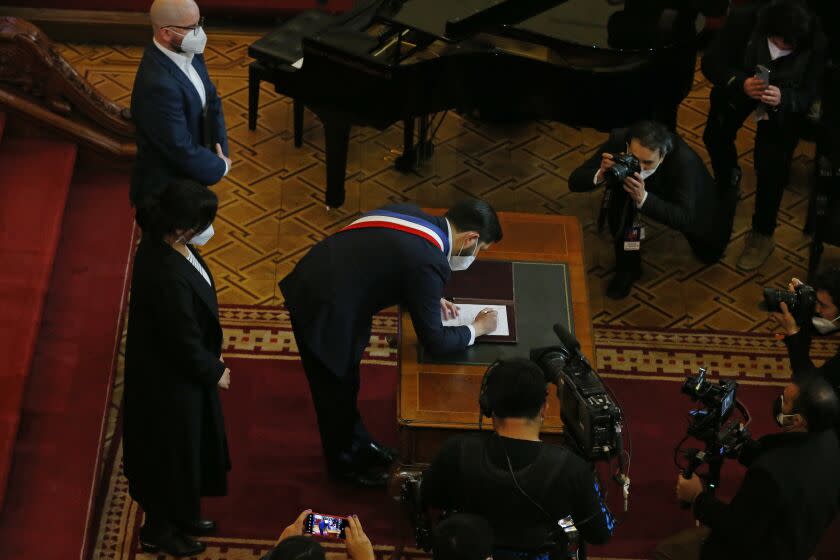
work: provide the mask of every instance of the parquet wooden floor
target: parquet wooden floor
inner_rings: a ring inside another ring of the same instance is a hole
[[[206,57],[211,75],[223,97],[234,165],[230,173],[215,189],[222,201],[215,236],[205,250],[219,285],[219,300],[225,304],[282,304],[277,282],[313,243],[338,229],[359,213],[389,202],[409,201],[428,206],[445,206],[462,197],[475,196],[487,199],[499,210],[578,215],[584,227],[589,295],[596,324],[748,331],[767,331],[774,325],[767,315],[757,310],[761,286],[785,284],[791,276],[803,276],[809,238],[801,233],[806,207],[813,146],[803,142],[797,150],[791,183],[783,199],[775,253],[759,271],[743,274],[734,266],[752,215],[755,179],[751,166],[753,132],[748,124],[737,137],[745,173],[732,244],[721,262],[707,267],[694,258],[680,233],[650,223],[644,250],[644,275],[630,297],[616,303],[603,294],[614,261],[609,240],[595,232],[600,193],[576,194],[568,191],[567,179],[571,171],[596,150],[606,135],[589,129],[578,130],[559,123],[537,122],[500,128],[448,113],[438,133],[434,158],[415,173],[403,175],[391,163],[403,136],[398,125],[383,131],[353,128],[348,166],[347,201],[342,209],[327,213],[324,207],[324,138],[319,120],[307,113],[303,148],[293,148],[290,101],[263,85],[258,130],[247,130],[247,46],[258,37],[248,32],[210,30]],[[104,94],[127,106],[142,48],[132,47],[60,44],[60,52]],[[681,135],[705,157],[701,138],[708,106],[709,85],[698,72],[693,90],[680,108],[679,125]],[[828,250],[825,259],[836,259],[838,251]]]

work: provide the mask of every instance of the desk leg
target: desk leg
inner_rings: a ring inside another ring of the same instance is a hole
[[[322,120],[325,130],[326,164],[327,172],[326,205],[331,208],[337,208],[343,205],[345,200],[345,180],[347,159],[349,143],[350,125],[348,121],[340,118],[328,119]]]
[[[260,84],[260,78],[256,68],[255,68],[253,63],[249,67],[249,90],[248,113],[248,124],[249,130],[255,130],[257,122],[257,114],[259,102]]]

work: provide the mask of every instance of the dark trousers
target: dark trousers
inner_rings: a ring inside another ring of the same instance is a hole
[[[801,119],[798,115],[784,115],[784,120],[772,114],[770,120],[762,120],[757,123],[754,152],[754,164],[757,181],[756,186],[755,209],[751,227],[758,233],[769,236],[773,234],[784,189],[788,182],[793,152],[798,142]],[[716,181],[720,184],[728,184],[732,170],[737,166],[738,158],[735,142],[737,132],[756,107],[756,103],[744,98],[733,101],[734,95],[722,87],[714,87],[710,97],[711,105],[704,136],[704,142],[709,153]]]
[[[360,386],[359,363],[351,364],[342,372],[335,372],[326,367],[305,345],[302,337],[295,328],[293,319],[293,329],[302,363],[309,385],[316,413],[323,451],[328,469],[339,470],[351,467],[354,459],[353,455],[356,448],[372,441],[362,420],[357,404]]]
[[[704,218],[705,230],[701,233],[688,233],[684,234],[695,256],[703,263],[710,264],[717,262],[722,257],[729,242],[731,235],[738,198],[737,191],[724,189],[720,192],[709,193],[705,196],[713,196],[718,198],[718,205],[712,215]],[[615,235],[616,230],[613,227],[616,274],[625,271],[632,274],[641,270],[641,250],[633,251],[624,251],[624,237]],[[640,247],[644,247],[644,240]]]

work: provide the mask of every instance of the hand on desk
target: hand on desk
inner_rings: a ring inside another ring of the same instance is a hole
[[[456,304],[444,298],[441,298],[440,301],[441,310],[444,321],[445,320],[451,319],[459,316],[460,312]]]
[[[496,329],[498,321],[498,315],[496,311],[488,308],[480,311],[473,323],[473,326],[477,337],[493,332]]]

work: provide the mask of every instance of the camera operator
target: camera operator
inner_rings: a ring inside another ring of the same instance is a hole
[[[744,249],[737,262],[737,268],[753,271],[765,262],[774,249],[773,236],[783,192],[788,181],[793,153],[799,139],[801,127],[818,93],[824,64],[826,43],[814,17],[803,2],[796,0],[776,0],[763,7],[755,4],[733,8],[723,27],[702,58],[702,72],[714,85],[710,95],[710,107],[704,138],[716,179],[722,187],[737,190],[741,174],[735,142],[737,133],[749,115],[754,114],[756,129],[753,159],[756,173],[755,209],[752,220],[752,228],[746,237]]]
[[[814,284],[816,295],[815,314],[809,323],[800,326],[784,302],[780,303],[781,312],[772,314],[784,330],[785,336],[784,340],[788,350],[794,379],[801,378],[805,372],[815,371],[827,380],[835,389],[840,393],[840,349],[820,367],[816,368],[809,356],[809,351],[812,337],[815,332],[821,335],[825,335],[840,329],[840,267],[832,267],[826,269],[817,275]],[[802,285],[800,280],[793,278],[789,286],[790,291],[794,292],[797,286]]]
[[[737,198],[728,193],[722,199],[711,176],[698,154],[678,136],[669,132],[663,124],[644,120],[627,129],[617,129],[595,155],[573,172],[569,180],[570,190],[576,192],[589,191],[608,181],[603,207],[614,241],[617,272],[607,287],[607,296],[617,300],[626,297],[641,274],[640,244],[643,240],[643,228],[637,214],[654,219],[684,233],[696,256],[705,263],[714,263],[722,256],[730,237]],[[639,170],[624,178],[619,186],[610,184],[607,171],[615,165],[615,156],[621,153],[632,154],[638,162]]]
[[[494,558],[501,558],[500,550],[536,552],[564,543],[562,530],[557,534],[559,520],[571,515],[582,540],[596,544],[605,543],[610,537],[615,522],[602,502],[592,469],[584,460],[563,447],[547,445],[540,441],[540,431],[546,411],[548,390],[544,374],[535,363],[524,359],[498,361],[489,368],[482,383],[481,409],[493,419],[494,433],[472,433],[455,436],[447,441],[422,478],[422,501],[424,506],[475,514],[487,519],[494,533]]]
[[[730,503],[721,502],[705,489],[696,473],[689,480],[679,475],[676,491],[679,500],[693,504],[694,515],[704,527],[684,531],[660,543],[653,556],[653,560],[741,560],[745,558],[760,558],[764,560],[807,560],[815,550],[824,532],[837,512],[840,499],[840,447],[834,427],[840,413],[838,397],[826,381],[816,376],[787,385],[774,404],[773,413],[782,433],[766,435],[742,450],[739,459],[748,469],[740,489]]]

